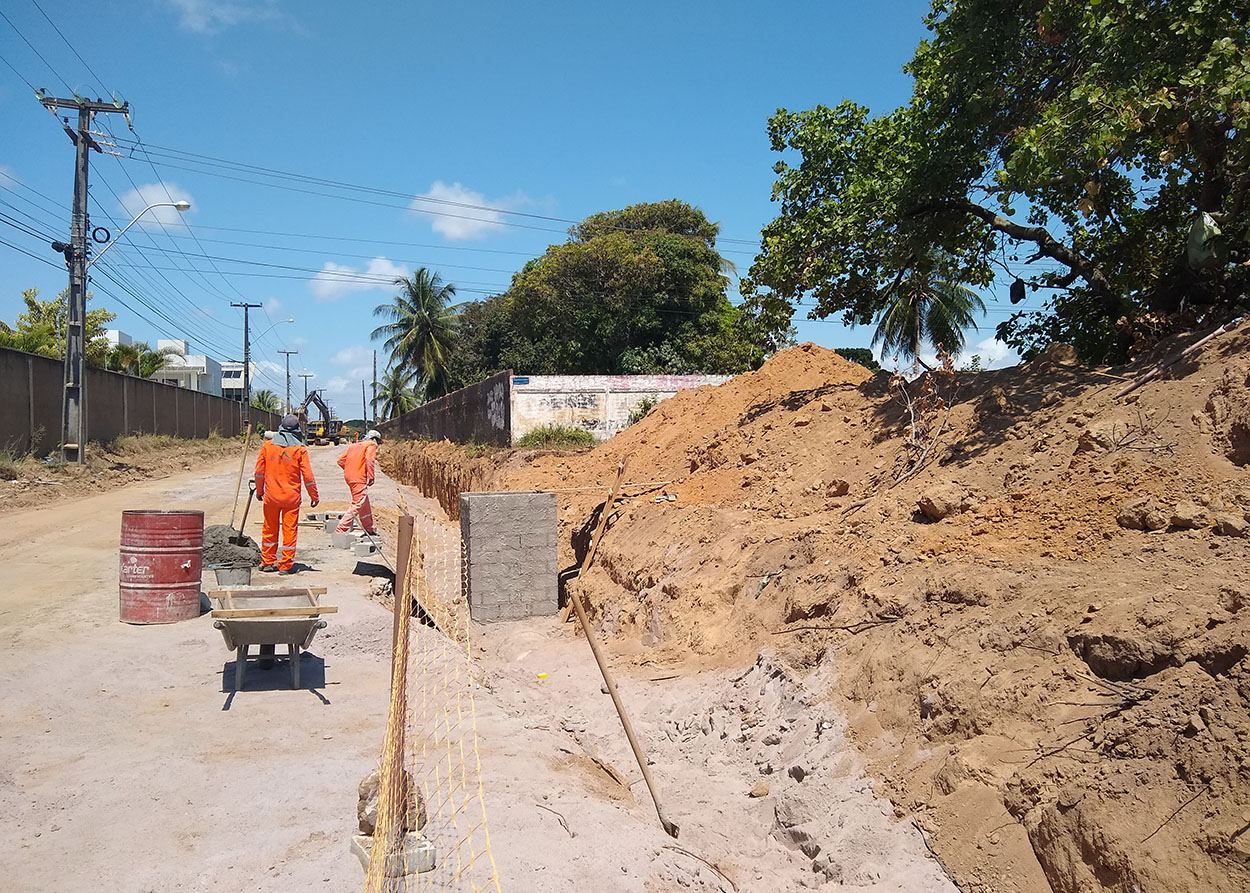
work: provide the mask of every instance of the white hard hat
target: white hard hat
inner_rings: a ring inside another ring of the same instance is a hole
[[[365,437],[367,439],[372,439],[378,443],[382,443],[382,436],[380,432],[375,429],[371,429],[366,432]]]

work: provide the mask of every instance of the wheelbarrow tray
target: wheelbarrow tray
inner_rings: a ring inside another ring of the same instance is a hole
[[[299,688],[299,651],[309,647],[318,630],[328,625],[320,616],[337,612],[337,607],[319,604],[319,596],[325,593],[325,587],[216,589],[207,593],[213,608],[211,614],[215,627],[221,631],[227,648],[236,651],[236,691],[241,689],[247,653],[250,646],[266,646],[287,645],[292,669],[293,686]]]

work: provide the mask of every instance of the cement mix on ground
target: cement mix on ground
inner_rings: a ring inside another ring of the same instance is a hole
[[[241,546],[233,540],[239,536],[239,531],[227,524],[207,526],[204,531],[204,565],[231,564],[247,564],[257,567],[260,563],[260,550],[256,542],[250,537],[243,537]]]

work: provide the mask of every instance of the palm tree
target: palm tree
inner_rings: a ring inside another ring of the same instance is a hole
[[[141,353],[137,344],[117,344],[110,350],[107,361],[107,368],[115,372],[130,374],[138,367]]]
[[[178,351],[170,346],[154,350],[145,342],[135,342],[127,345],[119,344],[111,349],[107,356],[107,368],[113,371],[143,378],[150,378],[167,365],[169,356],[180,356]]]
[[[872,345],[881,344],[885,355],[899,356],[930,368],[919,356],[925,343],[935,348],[939,345],[952,356],[959,355],[965,344],[964,329],[977,329],[974,316],[978,312],[984,316],[985,308],[983,300],[967,286],[934,276],[935,258],[929,258],[925,264],[914,266],[903,275],[886,306],[879,312]]]
[[[140,342],[134,345],[138,351],[138,360],[135,366],[135,374],[142,378],[150,378],[167,365],[170,356],[181,356],[180,352],[174,348],[167,347],[154,350],[146,343]]]
[[[377,396],[383,419],[392,419],[415,408],[419,402],[413,386],[415,374],[400,366],[392,365],[385,370],[379,383]]]
[[[252,408],[265,412],[275,413],[279,412],[281,404],[277,395],[273,392],[267,389],[263,389],[252,393],[251,402]]]
[[[448,392],[448,365],[452,347],[459,329],[460,306],[449,303],[455,296],[455,284],[443,283],[439,274],[423,267],[416,269],[411,277],[400,277],[394,280],[400,292],[388,303],[375,306],[374,316],[388,321],[371,332],[372,340],[385,339],[384,346],[390,353],[390,366],[411,370],[420,379],[420,388],[426,400],[442,396]]]

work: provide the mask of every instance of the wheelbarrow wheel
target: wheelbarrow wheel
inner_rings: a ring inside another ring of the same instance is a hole
[[[274,657],[276,652],[274,644],[263,644],[259,646],[259,666],[263,669],[267,670],[272,668],[275,662]]]

